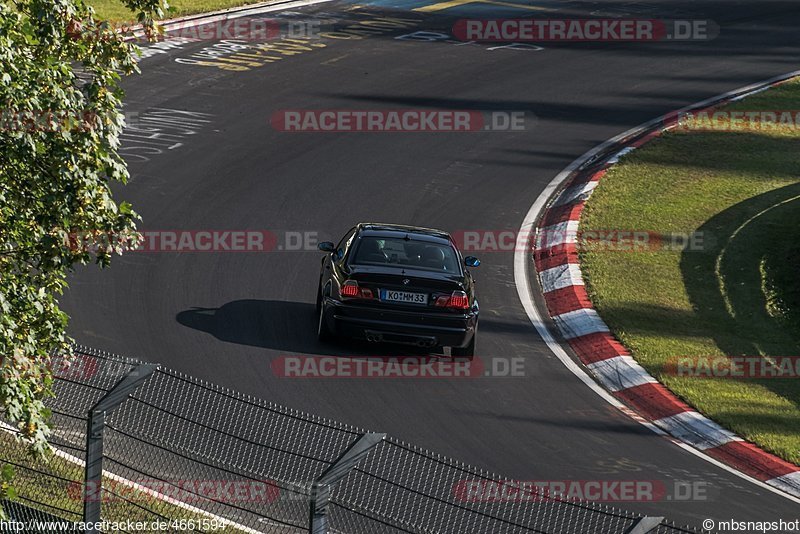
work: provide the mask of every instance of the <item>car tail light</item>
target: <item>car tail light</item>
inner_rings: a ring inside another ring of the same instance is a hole
[[[469,300],[465,292],[461,291],[455,291],[449,296],[439,296],[433,304],[438,307],[445,307],[459,309],[469,309]]]
[[[363,288],[359,286],[357,281],[349,280],[344,282],[341,288],[341,294],[343,297],[367,299],[374,299],[374,294],[372,290],[368,288]]]
[[[342,296],[353,297],[357,297],[359,293],[359,287],[356,281],[346,281],[341,288],[341,292]]]

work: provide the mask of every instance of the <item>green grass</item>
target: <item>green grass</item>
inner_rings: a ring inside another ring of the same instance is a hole
[[[605,321],[639,362],[652,374],[691,405],[724,426],[789,461],[800,464],[800,379],[747,379],[679,377],[665,370],[665,364],[680,356],[800,356],[800,132],[787,127],[772,131],[755,128],[733,132],[674,132],[631,153],[602,179],[587,205],[581,221],[582,230],[621,229],[650,231],[662,234],[699,232],[705,243],[699,250],[613,251],[587,245],[581,253],[583,271],[592,300]],[[726,109],[800,110],[800,83],[792,82],[751,97]]]
[[[256,3],[264,0],[173,0],[169,2],[172,9],[166,18],[173,18],[193,14],[236,7]],[[91,0],[87,3],[95,8],[99,19],[111,21],[115,23],[130,22],[135,19],[134,14],[119,0]]]
[[[13,487],[21,504],[44,511],[68,521],[82,521],[83,503],[78,489],[83,479],[83,468],[77,464],[55,455],[46,460],[32,458],[26,445],[7,432],[0,430],[0,465],[10,464],[14,470]],[[134,503],[117,498],[109,498],[107,493],[102,504],[102,518],[111,521],[163,521],[187,519],[200,520],[210,516],[193,513],[185,509],[157,499],[150,495],[131,489],[125,488],[125,498]],[[104,477],[104,486],[121,487],[119,482],[112,481]],[[223,532],[243,532],[228,525]]]

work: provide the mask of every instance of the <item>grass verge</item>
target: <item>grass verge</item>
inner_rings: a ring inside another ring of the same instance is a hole
[[[743,378],[678,376],[671,364],[681,357],[751,356],[760,358],[800,356],[800,131],[797,124],[766,128],[752,124],[733,131],[687,131],[669,133],[624,157],[601,181],[583,212],[580,230],[638,230],[660,238],[660,245],[631,253],[592,243],[582,246],[582,269],[593,303],[607,324],[649,372],[703,414],[784,459],[800,465],[800,378]],[[726,107],[725,111],[768,110],[800,110],[800,84],[795,80]],[[694,247],[668,246],[693,233]]]
[[[15,470],[12,484],[20,504],[46,512],[67,521],[81,521],[83,514],[82,487],[83,467],[60,456],[53,456],[46,460],[32,458],[25,444],[19,441],[10,433],[0,430],[0,465],[9,465]],[[125,489],[124,497],[116,497],[106,491],[101,507],[103,520],[125,522],[130,520],[143,522],[183,520],[195,522],[195,531],[222,530],[222,527],[212,528],[208,525],[209,516],[195,513],[132,488],[123,487],[120,482],[104,477],[102,486]],[[236,533],[244,531],[226,525],[223,531]]]
[[[257,3],[264,0],[170,0],[171,11],[167,17],[172,18],[194,14],[231,8]],[[134,21],[134,14],[119,0],[91,0],[87,2],[96,10],[98,18],[116,23],[130,22]]]

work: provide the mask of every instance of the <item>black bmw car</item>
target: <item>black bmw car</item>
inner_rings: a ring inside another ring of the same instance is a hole
[[[318,335],[322,342],[338,336],[377,342],[400,343],[432,348],[449,346],[453,357],[472,358],[475,350],[479,308],[474,289],[474,283],[468,268],[477,267],[480,263],[477,258],[470,256],[463,258],[449,234],[438,230],[400,225],[361,223],[347,232],[337,246],[331,242],[320,242],[319,249],[327,253],[322,261],[317,298]]]

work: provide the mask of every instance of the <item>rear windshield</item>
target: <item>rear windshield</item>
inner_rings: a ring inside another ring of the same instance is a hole
[[[389,238],[366,236],[361,238],[349,263],[357,265],[388,265],[460,274],[460,267],[457,254],[451,245],[411,240],[400,238]]]

